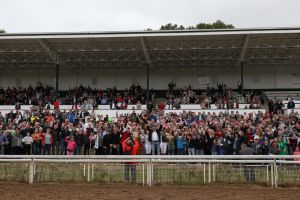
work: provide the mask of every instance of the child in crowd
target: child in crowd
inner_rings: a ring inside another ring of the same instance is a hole
[[[33,142],[33,140],[30,134],[30,132],[27,132],[26,136],[22,139],[22,141],[24,144],[24,151],[26,155],[30,155],[31,150],[31,146]]]

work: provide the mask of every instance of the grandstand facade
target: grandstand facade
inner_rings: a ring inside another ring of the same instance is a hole
[[[0,86],[4,88],[11,87],[26,87],[30,84],[34,87],[37,82],[57,86],[57,90],[67,90],[71,87],[81,85],[104,89],[115,86],[119,89],[126,89],[133,83],[139,83],[142,87],[159,90],[167,89],[168,85],[172,80],[179,87],[184,87],[190,84],[193,88],[204,89],[208,86],[216,87],[217,83],[225,83],[227,87],[236,89],[239,83],[246,89],[298,89],[300,82],[300,28],[271,28],[269,29],[245,29],[189,31],[154,31],[132,32],[97,32],[75,33],[48,33],[0,34]]]

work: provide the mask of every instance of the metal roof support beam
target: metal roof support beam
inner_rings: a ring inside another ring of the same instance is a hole
[[[57,64],[61,62],[61,61],[58,54],[57,53],[57,52],[52,49],[51,48],[46,40],[42,39],[39,39],[38,41],[39,43],[47,53],[51,59],[52,59],[55,64]]]
[[[143,37],[140,37],[141,44],[145,59],[147,64],[150,64],[151,62],[147,47],[146,46],[145,41]]]
[[[245,94],[244,93],[244,64],[245,56],[249,41],[249,34],[247,34],[245,39],[244,43],[240,56],[239,63],[238,63],[240,66],[240,70],[241,74],[240,79],[241,82],[240,83],[241,95]]]
[[[245,39],[244,43],[240,56],[239,62],[244,62],[245,56],[247,49],[249,41],[249,34],[247,34]]]
[[[143,37],[140,37],[141,44],[144,55],[146,62],[146,77],[147,91],[146,96],[147,94],[146,100],[147,98],[147,104],[149,103],[150,99],[149,85],[150,81],[150,66],[151,62],[147,47],[146,46],[145,42]]]
[[[46,51],[49,56],[52,60],[55,65],[55,86],[56,98],[58,98],[59,84],[59,73],[60,65],[61,61],[57,52],[52,49],[51,48],[47,42],[47,41],[43,39],[40,39],[38,40],[40,44]]]

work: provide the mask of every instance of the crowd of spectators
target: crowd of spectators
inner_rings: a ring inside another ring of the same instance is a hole
[[[149,107],[154,107],[153,103],[155,96],[155,92],[152,88],[149,95],[151,101],[147,102],[146,91],[138,84],[132,84],[129,89],[119,90],[115,87],[106,89],[106,90],[92,88],[88,86],[80,86],[72,88],[66,91],[60,91],[57,95],[53,87],[39,83],[34,89],[31,85],[27,88],[8,88],[5,90],[0,87],[0,105],[33,105],[49,109],[49,108],[53,109],[53,104],[56,100],[62,105],[76,105],[76,107],[91,110],[99,105],[110,105],[110,109],[127,109],[129,105],[135,105],[150,104]],[[227,88],[226,84],[217,84],[217,89],[208,86],[205,92],[201,92],[198,90],[193,90],[190,84],[183,89],[176,87],[175,83],[171,82],[168,86],[169,88],[167,92],[165,104],[167,109],[180,109],[182,104],[200,104],[200,109],[207,109],[212,107],[213,104],[216,109],[224,109],[239,108],[239,100],[233,90]],[[254,94],[245,95],[244,102],[249,104],[249,108],[257,108],[259,104]]]
[[[145,92],[143,88],[137,83],[138,84],[132,84],[129,89],[121,90],[119,90],[115,87],[104,90],[98,89],[100,90],[94,89],[92,90],[89,86],[87,87],[81,86],[70,89],[69,90],[67,94],[68,97],[73,97],[73,99],[72,100],[67,103],[69,104],[87,104],[86,102],[89,98],[93,100],[91,104],[93,104],[93,106],[102,105],[110,105],[112,109],[127,109],[127,106],[136,104],[139,102],[143,104],[145,104],[146,99],[145,96]]]
[[[44,105],[48,103],[46,102],[53,101],[54,101],[55,95],[55,91],[53,87],[47,85],[46,87],[42,86],[42,84],[40,84],[34,88],[31,86],[27,87],[29,88],[25,88],[19,87],[20,88],[12,87],[13,88],[8,87],[6,90],[2,88],[0,88],[0,105],[14,105],[18,102],[19,104],[30,105]]]
[[[287,102],[286,106],[283,102],[283,100],[279,99],[273,99],[275,100],[270,99],[268,103],[269,109],[270,112],[274,112],[278,114],[280,114],[284,112],[284,109],[295,109],[296,105],[293,98],[289,97],[287,98]]]
[[[200,104],[200,109],[207,109],[213,107],[210,105],[214,105],[218,109],[227,109],[238,108],[240,103],[245,103],[250,104],[248,108],[252,109],[259,108],[259,102],[256,97],[255,93],[251,92],[250,94],[245,95],[240,98],[237,98],[238,95],[231,89],[227,88],[226,84],[222,83],[217,83],[217,90],[213,87],[207,87],[205,92],[202,92],[192,89],[191,84],[184,88],[176,88],[176,84],[174,82],[170,82],[168,85],[167,97],[166,95],[167,101],[168,109],[180,109],[180,104]],[[239,102],[241,98],[244,102]]]
[[[140,148],[137,154],[188,155],[238,155],[243,143],[251,147],[254,155],[290,155],[299,153],[300,121],[299,115],[295,113],[288,115],[267,112],[267,113],[250,114],[234,112],[217,114],[201,112],[197,113],[189,112],[184,112],[180,114],[172,113],[166,113],[160,109],[144,110],[140,115],[131,110],[128,115],[121,115],[114,118],[107,116],[96,115],[84,109],[78,110],[74,109],[64,113],[57,108],[52,112],[46,110],[42,111],[38,107],[24,113],[17,111],[8,113],[4,117],[0,112],[0,154],[32,154],[36,155],[45,154],[77,155],[94,153],[98,155],[122,155],[122,144],[127,140],[129,145],[139,143]]]
[[[40,83],[35,88],[31,86],[24,88],[20,87],[18,88],[14,87],[12,88],[8,87],[7,89],[0,88],[0,105],[32,105],[42,107],[47,109],[54,108],[53,103],[56,101],[60,102],[61,105],[75,105],[80,108],[90,110],[100,105],[109,105],[113,109],[127,109],[127,105],[146,104],[146,96],[144,89],[138,84],[132,84],[129,89],[119,90],[115,87],[104,90],[98,89],[93,89],[89,86],[85,87],[81,85],[80,87],[69,88],[69,90],[59,92],[57,96],[55,91],[53,87],[47,85],[45,87]],[[154,92],[151,92],[152,97]]]

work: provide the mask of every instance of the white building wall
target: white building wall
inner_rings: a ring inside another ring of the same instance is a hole
[[[100,69],[94,70],[66,70],[64,69],[60,71],[59,80],[60,78],[59,85],[60,90],[66,90],[70,88],[81,84],[85,86],[89,85],[93,88],[99,88],[104,89],[115,86],[119,89],[129,88],[132,83],[139,83],[146,89],[146,72],[141,70],[135,71],[118,70],[114,69],[104,71]],[[152,69],[150,73],[150,88],[157,89],[167,89],[168,83],[172,81],[176,82],[177,87],[184,87],[191,83],[192,88],[199,89],[203,89],[207,87],[207,85],[198,85],[198,76],[210,77],[209,85],[215,87],[218,81],[224,83],[231,88],[236,88],[240,78],[240,72],[238,67],[235,68],[222,68],[216,69],[212,68],[169,70]],[[293,74],[297,74],[300,78],[300,67],[245,67],[244,80],[244,88],[249,89],[269,89],[292,88],[300,88],[300,83],[294,83]],[[0,86],[5,88],[9,86],[12,87],[20,86],[27,87],[29,84],[35,86],[39,81],[45,84],[55,86],[55,74],[54,69],[38,70],[5,70],[0,73]]]

